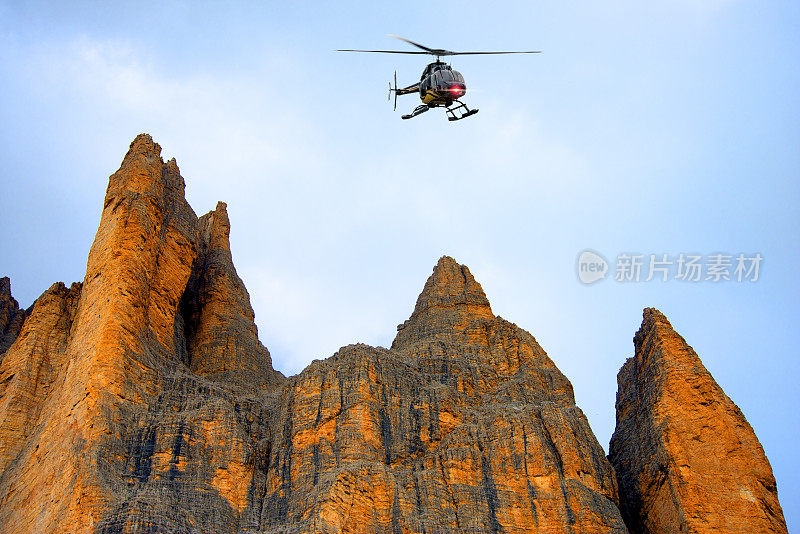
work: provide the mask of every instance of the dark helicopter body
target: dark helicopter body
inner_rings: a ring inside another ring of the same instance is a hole
[[[466,104],[459,100],[466,92],[466,84],[462,74],[452,69],[450,65],[438,59],[443,56],[460,55],[508,54],[522,54],[539,53],[539,51],[465,52],[455,52],[443,49],[432,49],[401,37],[391,36],[414,45],[423,51],[367,50],[341,49],[337,51],[406,54],[427,54],[436,56],[436,61],[427,65],[420,78],[419,82],[404,88],[397,88],[396,71],[393,88],[390,82],[389,91],[389,97],[395,92],[395,110],[397,96],[414,93],[418,93],[422,102],[411,114],[402,115],[402,119],[409,119],[436,107],[444,107],[449,120],[453,121],[462,119],[477,113],[478,109],[469,109]]]
[[[448,119],[453,120],[458,120],[477,113],[477,109],[471,110],[464,104],[457,100],[466,93],[466,85],[463,75],[444,62],[436,61],[428,65],[422,74],[419,82],[405,88],[390,88],[390,92],[400,95],[418,93],[423,104],[419,106],[410,115],[403,115],[402,119],[408,119],[435,107],[447,107]],[[464,111],[457,116],[456,111]],[[453,106],[457,101],[458,105]]]

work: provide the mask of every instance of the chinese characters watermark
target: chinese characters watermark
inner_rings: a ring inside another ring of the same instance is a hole
[[[759,280],[761,266],[764,258],[760,253],[747,254],[743,253],[733,254],[720,253],[706,254],[681,253],[676,255],[656,254],[621,253],[617,255],[613,271],[606,259],[598,252],[586,249],[579,254],[577,262],[577,272],[579,280],[585,284],[591,284],[602,280],[613,273],[613,280],[619,283],[660,281],[665,282],[672,280],[694,283],[704,281],[717,283],[725,281],[742,282],[755,282]]]

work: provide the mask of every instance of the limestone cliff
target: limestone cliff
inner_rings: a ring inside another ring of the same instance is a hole
[[[467,268],[448,257],[441,258],[424,286],[410,318],[401,325],[390,349],[351,344],[288,379],[272,368],[270,353],[259,341],[248,293],[234,266],[229,243],[230,223],[224,202],[199,219],[184,198],[184,181],[174,160],[163,162],[159,147],[147,134],[135,138],[118,171],[111,176],[83,283],[53,285],[27,311],[19,309],[5,277],[0,284],[0,533],[156,533],[404,533],[627,532],[619,504],[633,531],[665,532],[677,524],[695,528],[694,518],[709,515],[695,497],[702,491],[721,496],[717,502],[741,510],[736,525],[783,525],[772,473],[747,423],[661,316],[650,311],[637,338],[637,356],[621,371],[617,433],[612,444],[613,469],[575,401],[571,385],[530,333],[493,314],[486,294]],[[698,457],[712,449],[725,451],[725,457],[714,462]],[[677,409],[671,392],[694,407],[688,412]],[[737,437],[738,441],[720,441],[707,429]],[[675,517],[684,522],[660,527],[658,521]]]
[[[56,283],[35,301],[29,320],[24,322],[15,341],[6,352],[0,365],[0,439],[0,473],[5,474],[8,466],[24,449],[36,423],[40,420],[45,403],[52,391],[58,388],[57,380],[65,368],[65,353],[72,323],[76,314],[78,301],[81,293],[81,285],[76,283],[68,289],[61,283]]]
[[[257,341],[249,301],[225,251],[227,234],[224,205],[200,222],[184,198],[184,183],[174,160],[166,163],[160,158],[160,147],[146,134],[135,138],[118,171],[110,177],[99,228],[89,255],[85,280],[69,289],[57,284],[41,297],[0,365],[3,389],[0,405],[0,469],[0,532],[89,532],[192,531],[198,524],[205,532],[235,532],[246,501],[253,461],[266,434],[264,389],[283,378],[272,371],[268,353]],[[268,370],[264,374],[225,372],[240,361],[243,368]],[[221,314],[216,307],[227,299],[232,305]],[[224,387],[204,376],[224,378]]]
[[[634,337],[635,355],[626,362],[618,374],[617,425],[611,441],[609,457],[616,470],[622,495],[621,509],[632,532],[655,533],[762,533],[787,531],[771,467],[755,434],[739,408],[728,398],[703,365],[694,350],[673,329],[666,317],[655,309],[647,308],[641,327]]]

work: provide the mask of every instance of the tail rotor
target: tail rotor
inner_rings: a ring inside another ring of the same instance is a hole
[[[393,108],[395,112],[396,110],[397,98],[397,81],[396,70],[394,73],[394,87],[393,89],[392,84],[393,83],[389,82],[389,93],[387,99],[387,100],[391,100],[391,96],[394,91],[394,104]]]

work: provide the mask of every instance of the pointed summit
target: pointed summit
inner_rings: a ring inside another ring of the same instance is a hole
[[[11,294],[10,281],[9,277],[0,277],[0,360],[2,359],[2,355],[13,343],[20,331],[26,315],[25,310],[20,310],[18,303]]]
[[[12,296],[10,288],[10,279],[7,277],[0,277],[0,335],[2,334],[12,317],[19,309],[18,303]]]
[[[530,333],[493,314],[487,297],[467,267],[446,256],[441,258],[424,286],[411,317],[401,325],[390,351],[361,358],[369,367],[360,367],[357,359],[329,364],[343,366],[341,371],[316,372],[318,377],[343,377],[357,372],[358,380],[376,378],[376,384],[357,388],[331,387],[329,382],[316,386],[332,392],[344,391],[344,397],[330,395],[328,413],[336,413],[337,421],[356,420],[355,414],[343,416],[347,406],[370,406],[359,391],[373,391],[372,416],[356,419],[374,422],[370,443],[382,443],[386,453],[380,465],[396,465],[407,461],[426,466],[434,483],[419,496],[400,497],[397,502],[408,502],[405,517],[414,517],[413,502],[418,510],[436,510],[436,518],[448,513],[452,519],[433,521],[437,531],[463,531],[456,525],[476,525],[474,532],[602,532],[620,534],[626,531],[617,506],[617,491],[614,473],[582,412],[576,407],[572,386]],[[316,451],[318,464],[336,463]],[[413,482],[392,482],[394,488],[415,487]],[[409,406],[411,410],[395,411],[394,406]],[[352,435],[365,435],[361,425]],[[308,432],[293,426],[294,435]],[[316,421],[330,420],[331,416],[321,415]],[[342,433],[345,425],[340,423],[335,430]],[[319,405],[308,402],[310,411]],[[395,531],[407,530],[401,525]]]
[[[201,217],[198,222],[199,240],[199,253],[181,303],[179,318],[184,327],[184,358],[192,371],[199,375],[238,384],[259,385],[273,384],[283,376],[272,369],[270,353],[259,341],[253,311],[248,293],[234,266],[229,241],[230,223],[225,202],[218,202],[216,209]]]
[[[784,533],[786,528],[771,467],[755,434],[740,410],[715,381],[691,346],[674,330],[665,315],[652,307],[644,310],[642,326],[634,337],[635,355],[627,361],[618,374],[617,424],[610,446],[609,459],[616,470],[620,493],[620,509],[631,532],[726,532],[733,533],[768,532]]]
[[[160,157],[161,151],[161,146],[153,140],[150,134],[143,133],[136,136],[134,140],[131,143],[128,151],[124,159],[125,160],[137,155],[142,156],[156,158]]]
[[[467,267],[448,256],[442,256],[433,270],[417,300],[415,308],[410,318],[398,327],[398,333],[391,348],[400,348],[410,343],[423,340],[448,339],[457,334],[461,333],[476,320],[494,319],[489,302],[480,284],[476,281]]]
[[[190,216],[182,217],[176,222],[186,230],[193,230],[197,218],[185,200],[185,182],[174,158],[165,163],[161,157],[161,146],[153,140],[149,134],[139,134],[131,143],[119,169],[110,176],[103,209],[112,206],[115,211],[119,204],[132,206],[138,196],[150,197],[162,211],[167,212],[175,210],[191,212]],[[184,204],[189,210],[183,209]]]
[[[428,279],[422,292],[418,298],[414,313],[416,314],[427,308],[436,306],[441,307],[450,307],[461,304],[479,305],[489,307],[490,305],[481,286],[473,277],[467,266],[458,264],[452,257],[442,256],[433,270],[433,274]]]
[[[672,339],[679,338],[681,342],[685,343],[682,337],[678,335],[665,315],[656,308],[645,308],[643,311],[643,320],[639,330],[636,333],[634,337],[634,344],[636,353],[640,352],[644,349],[644,345],[650,340],[658,339],[662,341]]]
[[[227,211],[227,203],[219,201],[215,210],[200,218],[200,227],[203,234],[203,238],[210,248],[221,249],[227,250],[230,254],[230,244],[229,240],[230,234],[230,223]]]
[[[10,281],[9,277],[0,277],[0,295],[6,295],[10,296]]]

